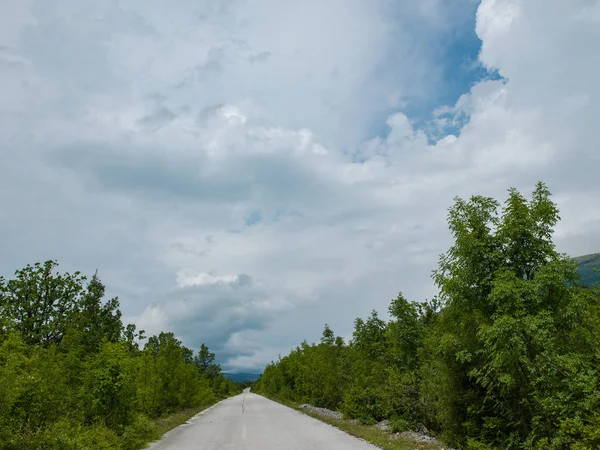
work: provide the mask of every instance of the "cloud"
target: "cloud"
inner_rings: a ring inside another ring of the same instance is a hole
[[[173,331],[192,349],[206,341],[228,370],[257,370],[304,339],[318,340],[325,321],[340,335],[351,336],[352,319],[386,307],[399,290],[418,301],[436,294],[429,273],[450,243],[444,217],[455,196],[488,195],[503,199],[509,185],[528,193],[539,179],[549,183],[564,216],[556,234],[559,250],[577,254],[596,252],[600,244],[597,169],[599,162],[595,133],[600,93],[596,78],[600,63],[592,44],[598,41],[598,2],[587,0],[549,3],[538,0],[491,0],[458,2],[314,1],[281,4],[273,1],[181,2],[172,10],[142,1],[85,4],[71,0],[47,1],[10,2],[10,16],[0,16],[0,235],[5,237],[0,267],[4,276],[33,261],[58,258],[63,270],[99,271],[111,295],[119,295],[125,316],[150,332]],[[503,78],[483,74],[449,104],[435,104],[453,84],[444,80],[459,75],[453,60],[444,59],[445,46],[474,29],[481,40],[480,63]]]
[[[250,56],[248,57],[248,61],[253,64],[257,63],[261,63],[265,62],[271,57],[271,53],[266,51],[265,52],[261,52],[255,55]]]
[[[148,335],[157,334],[164,330],[176,330],[176,334],[189,347],[196,350],[205,342],[218,356],[218,361],[224,363],[226,367],[237,367],[228,359],[251,356],[259,349],[255,343],[240,338],[241,335],[257,331],[264,331],[278,314],[290,308],[291,304],[289,300],[266,288],[246,274],[220,276],[213,274],[202,273],[192,276],[181,273],[177,277],[180,287],[162,296],[160,300],[146,307],[136,320],[137,325],[146,331]]]

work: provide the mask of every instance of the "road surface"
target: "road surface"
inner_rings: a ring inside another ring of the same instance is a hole
[[[223,401],[194,417],[187,423],[168,432],[162,439],[151,446],[150,450],[219,450],[228,449],[261,450],[371,450],[378,448],[351,436],[327,424],[253,393],[245,392]]]

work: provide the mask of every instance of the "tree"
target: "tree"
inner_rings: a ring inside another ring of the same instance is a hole
[[[419,421],[441,434],[448,444],[465,449],[600,449],[600,289],[581,288],[576,264],[568,257],[557,252],[552,239],[553,229],[560,217],[547,186],[538,182],[529,201],[515,189],[510,189],[503,206],[493,198],[474,196],[467,201],[457,197],[448,214],[448,224],[455,243],[440,257],[439,266],[432,274],[440,294],[425,303],[408,302],[401,293],[389,305],[390,321],[385,323],[374,310],[369,318],[355,320],[352,340],[346,346],[326,324],[319,344],[308,345],[305,341],[288,355],[268,365],[256,388],[282,398],[340,409],[348,416],[370,424],[387,417],[395,431],[410,429]]]
[[[139,341],[146,340],[145,334],[145,330],[140,330],[136,333],[136,324],[128,324],[123,331],[122,336],[127,343],[129,351],[136,353],[139,351]]]
[[[335,342],[335,335],[333,331],[331,329],[328,324],[325,324],[321,339],[321,343],[327,345],[333,345]]]
[[[388,325],[391,344],[392,344],[395,363],[398,367],[404,370],[416,370],[418,363],[418,351],[421,345],[422,333],[422,325],[420,321],[418,306],[406,300],[400,292],[396,299],[392,300],[388,310],[391,316],[394,320]]]
[[[353,335],[348,351],[349,364],[352,376],[352,382],[344,397],[342,409],[347,416],[358,419],[365,423],[373,423],[386,417],[388,410],[384,392],[384,388],[386,380],[386,369],[389,353],[389,343],[386,324],[378,315],[377,311],[373,310],[366,321],[360,318],[355,319]]]
[[[123,329],[118,299],[114,298],[103,303],[105,288],[96,273],[86,286],[86,276],[81,276],[80,272],[60,274],[54,271],[59,265],[54,261],[48,261],[43,264],[37,263],[16,272],[16,278],[6,282],[0,278],[0,323],[4,323],[4,328],[11,328],[20,333],[28,344],[39,345],[59,344],[68,332],[78,335],[85,352],[96,352],[103,341],[118,342]]]
[[[220,365],[214,363],[215,358],[215,354],[209,350],[209,348],[202,342],[198,355],[194,359],[194,363],[202,375],[207,377],[212,378],[220,374],[221,370]]]
[[[91,358],[88,364],[85,381],[86,401],[86,422],[92,424],[99,421],[107,427],[122,432],[134,419],[136,406],[134,400],[136,396],[135,370],[134,361],[130,356],[124,343],[113,343],[107,342],[101,346],[99,352]]]
[[[102,342],[117,342],[120,338],[123,331],[123,325],[121,319],[121,315],[118,298],[112,298],[103,304],[103,299],[105,291],[105,287],[101,282],[96,271],[79,300],[77,306],[77,312],[73,318],[73,327],[80,333],[83,346],[87,352],[97,352]]]
[[[139,341],[144,339],[144,331],[137,332],[134,324],[123,327],[118,299],[103,300],[105,289],[96,272],[89,282],[79,272],[62,274],[56,272],[57,262],[49,261],[43,264],[37,263],[16,272],[15,277],[7,281],[0,277],[0,445],[2,449],[40,448],[54,450],[69,448],[122,449],[139,448],[156,437],[156,429],[147,417],[201,405],[208,405],[239,390],[218,372],[211,380],[202,377],[193,361],[193,353],[170,333],[161,333],[150,338],[143,351],[139,350]],[[211,370],[215,356],[206,347],[205,352]]]
[[[538,183],[529,202],[516,189],[510,189],[502,214],[498,214],[499,203],[490,198],[473,197],[467,202],[458,198],[449,213],[449,225],[456,242],[440,259],[440,267],[434,274],[444,306],[438,325],[432,332],[435,338],[429,340],[431,353],[439,360],[435,385],[449,387],[438,403],[441,420],[452,439],[463,443],[470,440],[492,445],[515,446],[523,445],[559,448],[573,438],[556,432],[556,426],[582,407],[574,405],[583,400],[585,391],[594,390],[592,379],[572,381],[571,377],[579,370],[595,373],[594,354],[595,331],[598,327],[593,322],[598,319],[597,297],[576,287],[576,267],[567,256],[556,253],[552,239],[553,228],[559,219],[557,206],[550,200],[550,193],[544,184]]]
[[[37,263],[33,266],[29,265],[15,273],[15,278],[5,282],[0,282],[0,321],[5,323],[5,327],[13,329],[21,334],[26,343],[36,345],[40,344],[47,345],[60,342],[70,325],[70,320],[74,312],[78,311],[78,303],[85,279],[79,272],[62,274],[53,274],[54,269],[59,265],[54,261],[48,261],[43,264]]]

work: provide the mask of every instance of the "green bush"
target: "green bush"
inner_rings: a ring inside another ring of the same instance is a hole
[[[364,424],[374,424],[385,418],[384,409],[384,403],[378,392],[372,388],[352,387],[347,393],[342,404],[342,411],[346,417],[357,419]]]
[[[130,425],[126,426],[121,438],[122,448],[124,450],[135,450],[143,447],[147,443],[157,439],[160,437],[153,422],[148,419],[144,414],[137,414],[135,418]]]
[[[104,287],[95,274],[88,284],[80,274],[55,274],[57,263],[50,261],[43,264],[36,264],[16,272],[15,278],[7,281],[0,277],[0,450],[57,450],[116,449],[132,450],[157,437],[157,429],[148,418],[214,402],[227,393],[235,392],[237,387],[220,373],[220,367],[214,363],[215,356],[203,343],[197,357],[169,332],[149,337],[147,344],[141,349],[139,342],[145,339],[143,331],[137,332],[134,325],[123,326],[117,298],[103,302]]]
[[[81,426],[67,420],[61,420],[56,422],[48,428],[37,431],[33,431],[29,430],[15,436],[10,440],[3,442],[1,449],[6,450],[96,450],[121,449],[121,441],[115,432],[103,426],[99,425],[89,427]]]
[[[403,418],[395,418],[390,421],[391,432],[395,433],[399,433],[414,430],[415,423],[407,420]]]

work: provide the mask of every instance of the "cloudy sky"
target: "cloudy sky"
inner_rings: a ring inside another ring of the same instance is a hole
[[[125,318],[152,333],[170,329],[192,349],[206,341],[226,370],[255,371],[302,340],[317,341],[325,321],[340,335],[350,336],[353,319],[375,309],[383,313],[397,292],[420,301],[436,294],[429,274],[451,242],[444,219],[454,196],[481,194],[503,199],[510,185],[528,194],[539,179],[549,184],[563,216],[555,237],[559,250],[577,255],[600,251],[600,149],[597,144],[600,119],[600,0],[283,0],[180,0],[173,4],[152,0],[1,0],[0,13],[0,274],[7,276],[28,263],[57,258],[61,271],[98,271],[110,294],[119,296]]]

